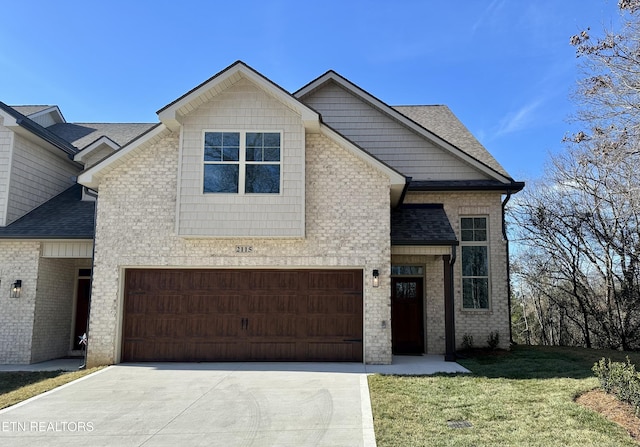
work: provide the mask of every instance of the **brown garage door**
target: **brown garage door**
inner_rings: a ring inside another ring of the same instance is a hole
[[[127,269],[125,280],[124,315],[122,361],[362,361],[362,329],[363,323],[362,270],[172,270]]]

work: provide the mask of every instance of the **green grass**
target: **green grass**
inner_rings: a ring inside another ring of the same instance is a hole
[[[594,412],[577,405],[574,401],[575,397],[599,385],[591,370],[594,362],[604,356],[619,360],[624,360],[626,353],[571,348],[545,347],[516,347],[509,353],[476,356],[459,361],[474,374],[412,377],[374,375],[369,377],[375,430],[378,447],[443,446],[564,446],[637,446],[625,430]],[[449,428],[447,421],[469,421],[473,427],[455,429]],[[640,354],[630,355],[632,361],[639,362]]]
[[[50,390],[79,378],[97,371],[102,368],[92,368],[90,369],[72,372],[60,371],[18,372],[0,372],[0,410]]]

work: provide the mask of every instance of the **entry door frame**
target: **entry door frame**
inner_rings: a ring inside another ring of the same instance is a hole
[[[426,323],[426,315],[427,309],[425,297],[426,295],[426,283],[424,275],[425,267],[421,265],[415,267],[421,267],[423,275],[415,274],[406,274],[392,275],[391,280],[391,294],[392,316],[393,314],[393,301],[394,301],[396,282],[404,280],[413,280],[418,281],[421,285],[420,308],[421,306],[420,325],[421,352],[404,353],[410,355],[418,355],[426,353],[427,342],[426,337],[427,332]],[[398,324],[398,321],[394,322],[392,317],[391,326],[392,324],[392,349],[395,353],[393,334],[393,330],[394,324]]]

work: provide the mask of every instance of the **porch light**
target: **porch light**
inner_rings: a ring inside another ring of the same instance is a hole
[[[13,284],[11,288],[10,295],[11,298],[20,298],[22,286],[22,281],[18,278]]]
[[[374,269],[373,272],[373,287],[379,287],[379,271],[378,269]]]

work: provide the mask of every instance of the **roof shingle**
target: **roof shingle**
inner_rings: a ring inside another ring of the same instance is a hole
[[[458,243],[455,233],[445,212],[442,204],[405,204],[391,211],[391,245],[457,245]]]

